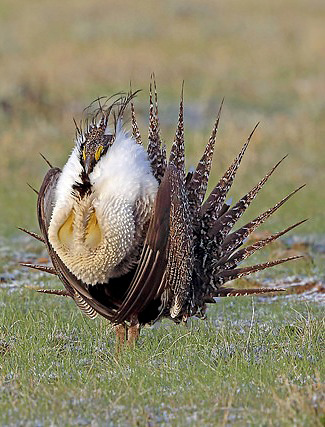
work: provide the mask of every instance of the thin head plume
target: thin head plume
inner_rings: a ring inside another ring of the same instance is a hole
[[[125,92],[118,92],[108,97],[104,96],[98,97],[91,102],[88,106],[83,109],[83,115],[85,115],[85,119],[83,121],[83,125],[80,126],[81,134],[84,132],[88,132],[90,124],[94,125],[96,120],[97,120],[99,115],[107,120],[113,108],[120,105],[121,100],[125,99]],[[111,104],[107,105],[111,99],[115,99]],[[98,106],[97,108],[93,108],[96,103]],[[105,102],[100,102],[105,99]]]
[[[28,183],[27,182],[28,187],[32,190],[38,195],[39,193],[37,190]]]
[[[47,163],[50,168],[53,168],[53,166],[45,156],[41,153],[39,153],[40,155],[46,163]]]
[[[124,112],[131,101],[137,94],[139,90],[133,92],[119,92],[109,97],[103,96],[97,98],[88,105],[83,111],[85,117],[80,126],[76,125],[77,132],[77,136],[84,137],[92,128],[100,126],[104,130],[109,122],[110,119],[115,133],[121,126],[123,119]],[[97,104],[97,108],[94,108],[94,104]]]
[[[130,103],[133,103],[133,99],[141,92],[142,92],[142,89],[138,89],[134,91],[132,89],[132,83],[130,79],[129,86],[129,92],[127,94],[127,98],[128,98]]]
[[[124,96],[119,99],[115,105],[119,108],[117,108],[116,119],[116,123],[120,122],[118,121],[122,122],[123,120],[124,113],[127,107],[130,103],[136,96],[139,91],[138,89],[137,91],[133,92],[129,92]],[[115,113],[114,116],[115,118]]]
[[[125,92],[118,92],[108,97],[104,95],[96,98],[87,106],[83,109],[83,113],[87,113],[88,114],[90,109],[90,113],[92,113],[94,104],[99,104],[101,108],[105,107],[108,102],[109,101],[114,98],[117,98],[115,102],[121,98],[121,97],[125,96]],[[99,102],[104,99],[105,99],[105,102],[102,104]]]

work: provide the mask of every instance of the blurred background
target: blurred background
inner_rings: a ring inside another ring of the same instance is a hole
[[[143,89],[137,97],[136,106],[143,138],[146,139],[149,74],[155,73],[159,90],[162,136],[169,146],[175,129],[181,83],[185,80],[185,117],[188,167],[195,164],[208,138],[221,98],[226,97],[217,144],[210,188],[234,157],[256,123],[261,122],[243,162],[231,195],[238,198],[253,185],[285,154],[290,155],[258,197],[249,214],[250,218],[275,203],[295,187],[308,183],[265,227],[274,231],[306,217],[311,218],[294,233],[319,235],[325,231],[324,173],[325,161],[324,139],[325,131],[325,24],[325,3],[321,0],[245,0],[182,0],[148,1],[67,0],[61,3],[50,0],[2,0],[0,6],[0,201],[0,236],[12,236],[18,233],[17,225],[36,230],[36,198],[26,183],[38,188],[48,167],[37,153],[42,152],[55,166],[63,166],[73,146],[74,130],[73,117],[79,120],[85,107],[96,97],[128,90],[131,80],[133,89]]]

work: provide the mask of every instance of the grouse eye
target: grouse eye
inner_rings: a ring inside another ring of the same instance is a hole
[[[103,146],[99,146],[96,151],[95,156],[96,163],[98,161],[100,157],[103,150]]]

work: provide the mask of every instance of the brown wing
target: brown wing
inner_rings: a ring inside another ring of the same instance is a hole
[[[158,298],[166,286],[165,277],[167,262],[167,250],[169,234],[170,213],[171,201],[171,171],[176,167],[170,164],[167,169],[159,188],[155,202],[153,214],[149,226],[148,231],[142,252],[138,265],[128,291],[120,309],[113,320],[116,323],[120,323],[128,319],[132,315],[140,313],[153,299]]]
[[[40,229],[44,238],[46,245],[56,273],[64,285],[70,296],[74,299],[76,303],[85,313],[94,317],[94,312],[90,309],[92,308],[103,316],[111,320],[115,314],[116,307],[107,307],[102,304],[91,296],[86,285],[75,277],[68,269],[53,249],[48,238],[48,229],[53,209],[54,203],[55,190],[61,171],[59,168],[53,168],[49,170],[44,179],[38,195],[37,208],[38,218]]]

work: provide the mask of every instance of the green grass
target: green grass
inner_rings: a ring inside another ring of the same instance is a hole
[[[325,225],[324,170],[325,98],[324,71],[325,7],[321,1],[211,0],[188,0],[156,2],[145,0],[120,2],[69,0],[63,3],[48,0],[12,1],[4,0],[0,7],[0,323],[0,425],[40,425],[141,426],[171,425],[270,426],[324,426],[324,362],[320,347],[324,345],[324,330],[321,298],[307,296],[254,299],[254,312],[251,298],[221,301],[209,310],[207,322],[193,320],[188,328],[164,322],[159,328],[144,330],[137,348],[116,359],[114,353],[114,333],[104,320],[89,321],[67,300],[33,293],[22,285],[51,286],[55,283],[52,278],[27,272],[16,265],[21,260],[33,260],[46,254],[40,246],[18,236],[17,225],[36,230],[35,195],[26,187],[26,181],[38,189],[48,167],[38,155],[40,151],[55,165],[63,166],[73,145],[74,129],[72,118],[81,119],[83,109],[96,97],[128,89],[130,79],[134,89],[144,89],[135,102],[142,134],[146,138],[148,83],[151,72],[155,72],[159,91],[162,135],[169,146],[173,138],[181,83],[185,79],[185,133],[188,166],[194,165],[202,152],[222,96],[225,102],[210,183],[210,190],[238,152],[257,121],[261,122],[242,164],[230,195],[234,201],[248,190],[285,154],[289,156],[258,196],[241,222],[249,220],[275,203],[294,188],[306,183],[306,187],[277,212],[261,229],[274,232],[308,216],[309,221],[294,231],[294,235],[309,236],[314,243],[324,242]],[[324,278],[324,250],[314,251],[307,245],[289,247],[281,241],[254,258],[259,262],[297,253],[306,254],[305,260],[283,265],[254,277],[259,283],[268,280],[280,285],[283,279],[295,277],[322,282]]]
[[[1,339],[10,345],[8,351],[1,356],[0,399],[0,421],[3,426],[15,422],[24,425],[51,425],[133,425],[234,425],[239,426],[286,425],[322,426],[324,422],[324,386],[321,381],[324,376],[324,321],[318,304],[307,304],[294,300],[253,299],[223,300],[209,310],[209,321],[193,320],[188,327],[174,325],[166,321],[157,329],[145,329],[135,350],[127,351],[117,359],[115,355],[113,330],[102,318],[94,321],[86,319],[67,299],[38,295],[28,290],[21,290],[2,297],[5,306],[0,313]]]
[[[187,327],[166,320],[152,328],[143,328],[137,347],[116,357],[114,329],[103,318],[92,320],[85,317],[71,301],[66,298],[39,294],[23,285],[51,288],[60,287],[58,280],[43,273],[35,273],[18,267],[18,260],[33,261],[46,255],[40,244],[29,238],[1,239],[0,290],[0,425],[20,425],[153,426],[160,425],[185,426],[190,425],[279,426],[324,426],[325,400],[324,312],[321,293],[271,297],[222,299],[209,308],[206,321],[192,319]],[[323,266],[319,254],[314,261],[309,258],[277,267],[252,278],[261,283],[266,279],[280,286],[283,280],[291,280],[296,283],[302,278],[321,281]],[[287,248],[279,242],[263,254],[254,258],[256,262],[274,257]]]

